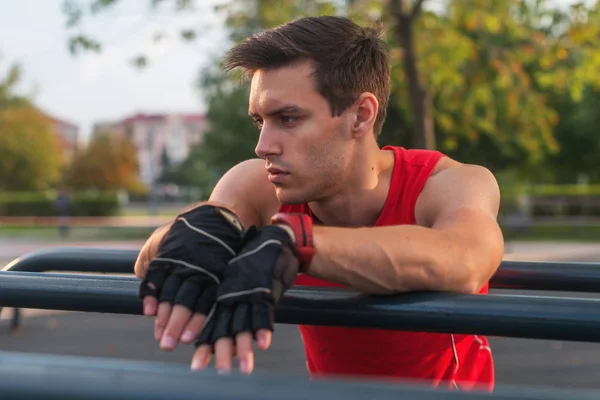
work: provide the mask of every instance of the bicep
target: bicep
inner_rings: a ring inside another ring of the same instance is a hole
[[[429,179],[420,195],[415,208],[415,216],[419,225],[430,227],[439,227],[455,219],[457,215],[465,214],[480,215],[484,221],[490,219],[496,221],[500,203],[500,191],[496,180],[492,173],[484,167],[473,165],[459,165],[444,170]]]
[[[442,171],[430,179],[423,191],[416,206],[416,214],[419,223],[430,228],[443,231],[470,249],[474,258],[479,262],[492,267],[499,265],[504,252],[504,240],[497,219],[500,202],[500,191],[496,180],[492,173],[484,167],[468,165],[463,165]]]
[[[223,205],[234,210],[245,226],[255,225],[259,226],[262,225],[265,204],[271,196],[272,189],[266,177],[266,172],[263,161],[258,159],[250,159],[242,162],[236,165],[223,175],[214,188],[209,199],[209,202]]]

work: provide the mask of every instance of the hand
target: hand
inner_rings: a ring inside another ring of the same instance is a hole
[[[169,224],[158,227],[146,241],[138,254],[138,256],[134,265],[134,275],[140,279],[144,279],[150,261],[154,258],[158,251],[158,248],[172,224]]]
[[[251,342],[256,339],[260,348],[265,350],[269,347],[274,326],[274,316],[275,308],[284,292],[292,286],[298,273],[299,265],[296,255],[294,243],[288,231],[279,226],[269,225],[246,235],[245,244],[238,256],[230,260],[224,272],[224,279],[219,287],[214,310],[210,313],[195,344],[197,348],[192,361],[192,369],[202,369],[207,365],[214,345],[216,366],[219,371],[230,372],[232,367],[232,360],[235,350],[238,358],[241,372],[247,374],[252,372],[254,365],[254,356]]]
[[[202,205],[179,215],[158,246],[156,257],[151,259],[144,280],[140,283],[139,296],[144,300],[144,314],[150,316],[156,315],[154,336],[164,350],[173,350],[178,342],[191,343],[198,334],[209,311],[213,306],[217,293],[217,289],[223,278],[226,265],[241,249],[244,227],[233,212],[225,208],[211,205]]]

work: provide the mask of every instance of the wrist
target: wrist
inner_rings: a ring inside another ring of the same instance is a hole
[[[273,225],[284,230],[289,234],[291,241],[295,243],[296,239],[296,236],[292,228],[285,224],[276,222]]]
[[[306,273],[311,263],[313,256],[316,251],[313,241],[312,222],[312,218],[307,215],[299,213],[276,213],[271,219],[271,224],[283,227],[289,233],[292,240],[292,244],[295,246],[296,256],[299,262],[299,272]]]

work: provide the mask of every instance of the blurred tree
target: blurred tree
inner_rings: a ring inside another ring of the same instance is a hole
[[[120,135],[105,132],[93,138],[85,149],[76,154],[67,173],[67,182],[70,187],[78,189],[122,190],[137,190],[140,183],[138,179],[138,165],[136,152],[133,143],[128,139]]]
[[[0,109],[4,109],[9,107],[28,106],[30,105],[30,101],[26,97],[16,94],[15,89],[21,78],[22,74],[21,68],[19,64],[12,64],[9,68],[5,77],[0,78]]]
[[[48,188],[58,182],[61,176],[63,161],[58,137],[50,121],[39,111],[35,107],[19,105],[0,109],[0,190],[40,190]]]
[[[393,65],[393,82],[397,103],[412,127],[414,147],[428,147],[431,124],[426,113],[430,111],[437,131],[438,148],[448,153],[465,155],[464,161],[478,162],[492,156],[485,164],[519,164],[526,167],[541,162],[546,155],[556,153],[559,147],[552,130],[558,121],[558,113],[548,102],[548,95],[569,89],[574,99],[579,99],[584,85],[600,82],[599,68],[600,44],[598,13],[600,6],[586,7],[578,2],[565,12],[555,9],[551,1],[495,0],[449,0],[444,3],[436,2],[436,12],[424,8],[430,1],[388,0],[354,1],[351,13],[352,18],[363,22],[381,17],[389,28],[387,40],[392,47]],[[411,63],[417,64],[415,75]],[[416,41],[411,48],[410,39]]]
[[[387,26],[386,38],[392,49],[393,71],[392,81],[393,91],[388,118],[379,141],[382,145],[390,143],[413,147],[437,148],[466,162],[476,162],[495,168],[532,169],[550,155],[558,153],[560,147],[553,131],[559,121],[559,112],[549,100],[556,94],[568,93],[573,101],[580,101],[585,87],[600,82],[600,1],[593,5],[576,2],[565,10],[558,10],[552,0],[447,0],[443,1],[415,0],[344,0],[334,1],[280,0],[228,0],[217,8],[224,13],[233,43],[263,28],[270,27],[302,15],[345,14],[363,24],[381,21]],[[240,110],[247,100],[244,84],[233,84],[226,75],[219,76],[212,71],[212,78],[218,78],[213,89],[220,95],[206,95],[213,131],[206,137],[207,157],[219,168],[251,153],[249,127],[240,119],[247,118]],[[169,4],[179,10],[188,11],[194,7],[194,1],[163,0],[150,2]],[[119,1],[93,1],[97,11]],[[81,18],[81,10],[69,13],[76,25]]]
[[[203,155],[203,151],[200,146],[194,146],[184,161],[176,165],[171,165],[168,169],[164,170],[162,176],[157,180],[161,183],[170,183],[185,187],[193,187],[201,189],[204,197],[209,195],[217,179],[214,166],[209,166]]]
[[[555,130],[556,138],[560,145],[561,151],[550,158],[548,168],[552,173],[553,181],[557,183],[572,183],[577,181],[579,177],[584,177],[593,183],[600,183],[600,137],[597,130],[600,125],[600,90],[593,90],[588,88],[584,90],[581,102],[576,102],[567,94],[555,97],[550,103],[563,115]]]

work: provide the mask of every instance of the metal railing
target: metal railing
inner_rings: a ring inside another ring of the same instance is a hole
[[[478,295],[432,292],[383,296],[363,295],[351,290],[295,287],[286,292],[276,310],[276,321],[280,323],[339,326],[419,331],[474,334],[545,339],[600,342],[600,299],[563,298],[544,296],[506,295],[500,294]],[[0,305],[12,307],[142,315],[142,303],[137,294],[139,280],[132,277],[105,277],[71,274],[45,274],[22,272],[0,272]]]
[[[411,293],[387,296],[364,295],[348,289],[294,287],[284,294],[275,314],[277,323],[361,327],[412,331],[441,332],[573,341],[600,342],[600,299],[505,294],[471,295],[451,293]],[[184,367],[156,364],[152,367],[135,362],[97,360],[89,358],[13,354],[0,352],[0,398],[89,399],[168,399],[299,398],[359,398],[470,399],[490,398],[488,394],[443,392],[389,383],[350,383],[346,381],[308,382],[287,377],[255,374],[251,377],[222,377],[210,372],[192,374]],[[55,248],[29,254],[16,260],[0,272],[0,306],[12,307],[142,315],[142,303],[137,294],[139,280],[135,277],[48,273],[44,271],[131,273],[138,251],[76,248]],[[600,292],[600,263],[531,262],[505,261],[490,282],[490,288],[545,291]],[[529,399],[599,399],[600,391],[517,389],[510,391],[499,386],[493,397],[506,400]]]
[[[490,288],[497,289],[512,289],[548,291],[600,292],[600,263],[570,262],[503,261],[499,269],[490,281]],[[138,254],[136,250],[103,249],[79,247],[56,247],[33,252],[16,259],[5,267],[3,271],[17,271],[40,272],[52,271],[69,272],[81,272],[119,274],[131,274]],[[20,327],[21,321],[19,308],[14,308],[10,328],[14,331]]]
[[[114,359],[0,352],[0,399],[79,400],[83,399],[138,400],[200,400],[204,399],[219,400],[283,400],[328,400],[332,399],[355,400],[397,400],[401,399],[420,400],[547,400],[598,400],[600,392],[591,390],[570,390],[515,387],[498,387],[492,396],[485,393],[463,393],[428,389],[414,385],[401,385],[383,381],[373,382],[362,380],[334,379],[309,381],[299,378],[257,371],[250,377],[237,375],[219,375],[213,370],[192,373],[186,366],[154,362],[142,362]]]
[[[3,271],[18,271],[41,272],[51,271],[80,272],[124,274],[131,274],[138,252],[124,250],[71,247],[58,247],[39,250],[25,255],[14,260],[3,268]],[[21,326],[22,320],[19,308],[14,308],[11,320],[11,330],[16,331]],[[0,306],[0,314],[4,307]]]
[[[544,291],[563,291],[600,293],[600,263],[580,262],[565,262],[503,261],[499,269],[490,281],[490,287],[496,289],[514,289]],[[22,271],[37,272],[54,271],[108,273],[129,274],[133,273],[133,267],[139,251],[73,247],[58,247],[38,251],[27,254],[13,261],[5,267],[3,271]]]

